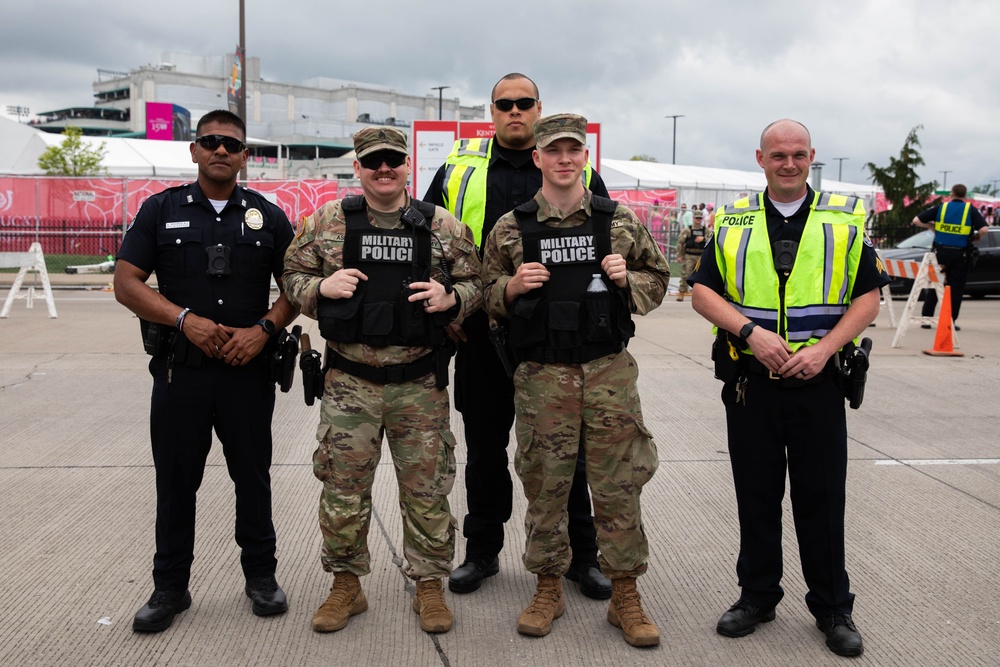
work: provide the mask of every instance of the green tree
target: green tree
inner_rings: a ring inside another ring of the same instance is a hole
[[[925,165],[924,161],[918,150],[920,144],[917,133],[923,127],[919,124],[909,132],[898,157],[891,157],[887,167],[880,167],[869,161],[865,166],[871,174],[872,179],[882,190],[889,205],[888,209],[876,215],[873,226],[874,236],[878,237],[883,247],[889,247],[913,233],[911,225],[914,216],[938,199],[933,197],[937,186],[937,182],[921,183],[915,168]]]
[[[61,144],[48,147],[40,156],[38,160],[38,167],[49,175],[84,176],[98,175],[108,172],[101,164],[107,152],[106,142],[102,142],[99,146],[93,147],[82,140],[83,132],[79,127],[67,126],[62,134],[65,138]]]
[[[993,197],[997,196],[1000,192],[996,186],[992,184],[984,184],[973,187],[969,192],[970,194],[982,194]]]
[[[634,155],[630,158],[630,161],[638,161],[651,162],[655,163],[659,161],[655,157],[645,154],[640,154]]]

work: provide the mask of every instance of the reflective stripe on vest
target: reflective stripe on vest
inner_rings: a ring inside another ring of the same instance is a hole
[[[940,245],[951,247],[965,247],[968,243],[972,230],[968,220],[971,203],[963,202],[964,206],[956,206],[961,202],[950,202],[941,205],[939,216],[934,225],[935,235],[934,242]]]
[[[493,150],[493,141],[489,139],[462,139],[455,142],[453,149],[446,159],[446,167],[442,189],[444,205],[455,217],[469,226],[473,233],[476,246],[482,248],[482,235],[485,219],[488,168]],[[587,163],[582,176],[585,187],[589,187],[593,172],[591,165]]]
[[[741,199],[724,209],[724,214],[716,220],[716,258],[724,282],[726,295],[736,309],[759,325],[784,337],[793,351],[816,342],[833,328],[847,310],[861,254],[863,235],[864,205],[855,197],[816,193],[797,251],[794,264],[785,286],[784,314],[785,330],[779,332],[780,282],[775,269],[761,193],[754,197]],[[823,267],[822,276],[814,267]]]

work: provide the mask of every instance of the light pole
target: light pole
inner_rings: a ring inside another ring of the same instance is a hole
[[[943,174],[943,182],[942,189],[947,189],[947,175],[948,173],[952,173],[953,170],[941,170],[943,171],[939,172]]]
[[[664,118],[673,118],[673,132],[672,155],[672,164],[676,164],[676,135],[677,119],[685,115],[668,115]]]
[[[831,159],[838,161],[838,181],[842,181],[842,165],[844,160],[851,159],[848,157],[835,157]]]
[[[439,120],[443,120],[443,90],[451,87],[449,86],[439,86],[435,87],[431,87],[432,90],[439,90]]]
[[[18,119],[19,124],[22,117],[27,118],[30,113],[30,108],[17,105],[8,105],[6,108],[7,113],[16,116]]]

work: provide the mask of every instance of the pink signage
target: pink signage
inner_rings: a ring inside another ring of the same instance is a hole
[[[146,102],[146,138],[150,140],[163,140],[170,141],[174,139],[173,132],[173,106],[171,103],[153,102]]]

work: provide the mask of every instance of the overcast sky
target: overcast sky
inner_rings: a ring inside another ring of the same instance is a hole
[[[502,74],[519,70],[537,81],[545,113],[576,112],[602,124],[602,157],[624,159],[642,153],[670,163],[673,122],[667,114],[684,114],[677,122],[676,163],[757,170],[754,154],[762,128],[772,120],[789,116],[808,125],[826,178],[837,178],[838,157],[843,157],[843,181],[868,182],[867,161],[883,166],[898,153],[910,129],[918,125],[925,165],[919,172],[924,180],[1000,185],[1000,42],[1000,4],[994,0],[845,0],[840,2],[713,0],[627,0],[616,2],[545,0],[485,3],[473,0],[350,2],[323,0],[247,0],[247,55],[260,57],[263,78],[295,84],[316,75],[385,85],[410,94],[432,93],[431,86],[448,85],[445,97],[459,97],[464,105],[488,103],[491,87]],[[159,61],[165,51],[217,56],[232,51],[238,40],[238,0],[171,0],[166,2],[38,0],[28,3],[4,0],[0,33],[0,113],[9,105],[27,106],[33,112],[92,105],[96,69],[127,70]]]

